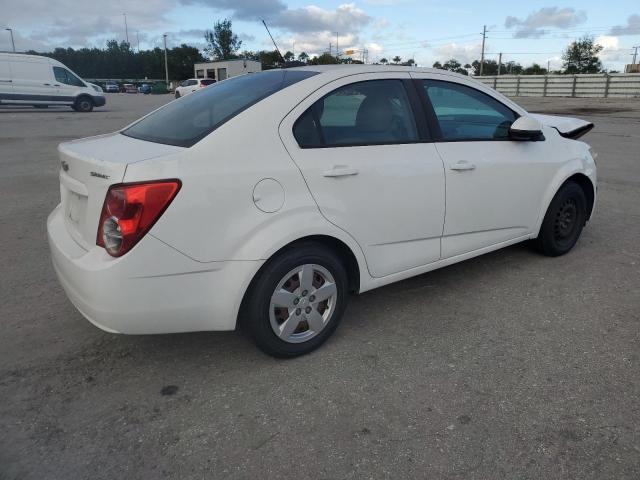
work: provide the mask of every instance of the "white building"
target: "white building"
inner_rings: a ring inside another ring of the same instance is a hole
[[[195,78],[212,78],[219,81],[236,76],[248,73],[260,72],[262,70],[260,62],[251,60],[239,59],[233,60],[202,63],[195,63],[194,68]]]

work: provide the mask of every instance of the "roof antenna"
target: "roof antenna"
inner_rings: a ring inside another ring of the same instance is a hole
[[[266,29],[278,53],[280,57],[283,64],[284,65],[286,64],[286,60],[285,60],[276,43],[267,26],[264,20],[262,20],[262,22]]]

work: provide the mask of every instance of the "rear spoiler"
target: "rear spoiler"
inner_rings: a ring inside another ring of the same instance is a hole
[[[594,124],[577,118],[556,116],[537,114],[531,114],[531,116],[539,120],[544,125],[555,128],[559,133],[563,137],[571,139],[578,139],[593,129]]]

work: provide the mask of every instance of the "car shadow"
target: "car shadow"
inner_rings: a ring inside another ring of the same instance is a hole
[[[386,311],[393,312],[407,305],[408,301],[415,302],[418,294],[421,305],[437,300],[461,288],[461,278],[467,284],[481,283],[486,276],[503,274],[512,269],[514,264],[530,261],[537,261],[542,258],[524,244],[520,244],[414,277],[352,297],[351,301],[340,328],[329,342],[311,355],[319,354],[334,342],[350,342],[349,337],[369,327],[373,333],[379,326],[370,323],[368,311],[373,305],[383,303]],[[170,360],[174,366],[178,363],[185,369],[193,368],[206,357],[207,363],[214,364],[219,368],[254,368],[261,364],[267,365],[278,361],[259,351],[244,334],[237,332],[202,332],[155,335],[124,335],[100,334],[96,345],[85,346],[92,351],[99,350],[129,364],[139,367],[147,363],[154,364]],[[456,329],[455,324],[440,328]],[[333,344],[332,351],[339,347]]]

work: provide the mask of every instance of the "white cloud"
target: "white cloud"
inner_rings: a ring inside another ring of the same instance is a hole
[[[507,16],[504,24],[507,29],[515,28],[514,38],[537,38],[546,33],[543,27],[562,28],[569,28],[584,23],[587,18],[586,12],[582,11],[577,11],[573,8],[569,7],[564,8],[552,7],[546,7],[534,12],[523,19],[511,16]]]
[[[326,10],[313,5],[295,9],[289,9],[282,12],[270,21],[276,26],[294,32],[314,32],[333,31],[350,33],[358,31],[372,21],[371,17],[352,3],[340,5],[336,10]]]
[[[480,43],[476,44],[459,45],[454,42],[434,47],[433,50],[433,54],[436,59],[441,62],[444,62],[450,59],[456,59],[463,65],[479,59],[481,55],[481,51],[482,47]]]
[[[615,62],[625,62],[628,58],[628,51],[625,49],[621,50],[619,46],[619,40],[617,36],[603,35],[595,38],[595,43],[601,45],[604,49],[600,52],[599,56],[602,61]]]

